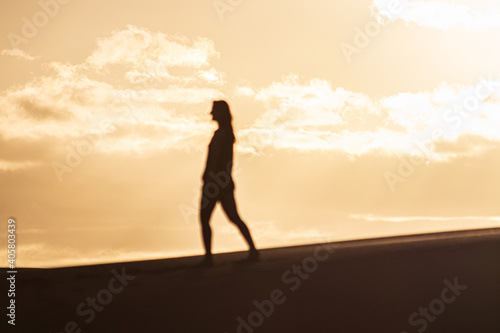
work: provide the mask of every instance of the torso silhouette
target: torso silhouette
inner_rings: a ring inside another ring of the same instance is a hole
[[[222,189],[230,190],[234,189],[234,183],[231,177],[233,156],[233,139],[230,133],[228,133],[223,129],[219,128],[214,134],[209,146],[206,167],[203,176],[203,180],[205,183],[214,182]]]

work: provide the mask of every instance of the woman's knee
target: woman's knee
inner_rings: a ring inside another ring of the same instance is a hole
[[[201,220],[200,222],[202,229],[211,229],[210,226],[210,225],[209,221]]]
[[[237,226],[240,227],[245,226],[245,224],[243,220],[238,216],[231,216],[233,217],[229,217],[230,222],[231,222]]]
[[[199,217],[200,222],[202,226],[207,226],[209,225],[211,212],[209,212],[205,210],[202,209],[200,212]]]

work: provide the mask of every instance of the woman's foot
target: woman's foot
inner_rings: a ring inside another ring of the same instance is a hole
[[[198,267],[208,267],[213,265],[213,257],[210,253],[209,255],[205,255],[203,260],[195,266]]]
[[[260,252],[256,249],[251,249],[249,252],[248,258],[246,258],[250,261],[254,261],[258,260],[260,256]]]

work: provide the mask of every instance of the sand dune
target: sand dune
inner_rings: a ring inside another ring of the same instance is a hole
[[[500,229],[487,229],[312,245],[262,250],[261,261],[244,262],[245,253],[218,254],[215,258],[215,266],[208,268],[193,267],[201,257],[193,257],[51,269],[22,269],[18,271],[16,328],[23,332],[231,332],[461,332],[500,332]]]

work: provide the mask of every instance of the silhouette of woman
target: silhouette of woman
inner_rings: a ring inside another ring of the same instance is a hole
[[[253,261],[259,257],[259,253],[255,246],[248,228],[238,214],[234,196],[234,183],[231,175],[233,160],[233,147],[235,140],[232,124],[232,118],[229,107],[226,101],[221,100],[214,101],[211,113],[213,120],[218,122],[219,128],[214,134],[208,148],[208,153],[206,167],[202,177],[203,181],[202,194],[200,208],[200,219],[205,252],[205,256],[202,264],[212,264],[212,254],[211,250],[212,234],[210,224],[210,218],[216,203],[220,202],[225,213],[229,220],[236,225],[248,244],[250,249],[248,259]]]

